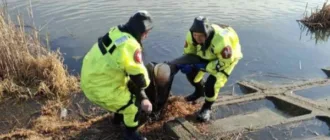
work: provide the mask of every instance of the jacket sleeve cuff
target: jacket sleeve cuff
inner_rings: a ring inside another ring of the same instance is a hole
[[[149,99],[148,98],[144,90],[141,90],[140,95],[140,97],[141,101],[145,99]]]

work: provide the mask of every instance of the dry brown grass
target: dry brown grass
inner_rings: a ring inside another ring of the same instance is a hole
[[[79,91],[79,86],[77,78],[68,74],[66,67],[63,63],[62,55],[57,51],[50,51],[40,43],[38,31],[34,30],[28,33],[24,30],[24,21],[18,15],[17,18],[18,23],[14,24],[7,16],[5,8],[1,8],[0,11],[0,100],[2,96],[25,98],[33,97],[41,95],[41,96],[50,98],[59,97],[63,97],[69,93]]]
[[[187,103],[184,99],[183,97],[173,96],[174,97],[170,97],[165,108],[164,113],[165,111],[164,117],[163,115],[160,121],[147,123],[141,130],[144,133],[148,133],[153,131],[154,130],[161,129],[165,123],[169,121],[175,119],[173,118],[183,117],[183,118],[191,116],[199,109],[200,109],[201,105],[200,103],[195,105],[190,103]]]
[[[87,137],[92,133],[99,137],[86,139],[100,139],[101,136],[102,139],[107,138],[119,139],[122,129],[107,122],[112,115],[108,113],[102,114],[93,114],[92,117],[84,121],[79,120],[79,118],[67,119],[60,119],[59,112],[63,106],[63,102],[52,101],[48,101],[40,110],[41,115],[38,118],[34,119],[29,127],[24,129],[14,129],[9,133],[0,135],[0,139],[65,139],[78,139]],[[163,124],[175,117],[186,117],[194,114],[200,106],[200,104],[195,105],[185,102],[182,97],[171,97],[166,107],[166,111],[165,115],[161,120],[157,121],[150,122],[144,125],[141,130],[148,138],[155,139],[169,139],[169,137],[163,129]]]
[[[330,28],[330,5],[326,3],[328,2],[326,1],[323,5],[321,9],[316,9],[315,11],[311,11],[310,17],[309,15],[308,17],[306,13],[305,16],[302,20],[297,20],[299,21],[308,27],[314,29],[323,29]],[[307,9],[307,6],[306,7]]]

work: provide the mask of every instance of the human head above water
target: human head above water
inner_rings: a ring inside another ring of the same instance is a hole
[[[198,44],[203,44],[210,34],[210,33],[212,30],[211,24],[209,22],[208,18],[207,18],[203,16],[198,16],[197,18],[196,16],[191,27],[190,28],[190,32],[191,32],[194,39]]]

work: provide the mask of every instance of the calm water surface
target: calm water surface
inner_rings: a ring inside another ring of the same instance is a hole
[[[232,1],[222,0],[199,1],[197,0],[175,0],[153,1],[141,0],[137,1],[131,0],[110,0],[30,0],[7,0],[11,16],[21,12],[27,21],[26,24],[32,25],[32,20],[28,18],[29,16],[27,11],[28,7],[32,7],[34,23],[38,27],[43,27],[41,31],[44,34],[48,32],[51,40],[50,44],[53,49],[59,48],[65,55],[65,62],[69,67],[72,72],[80,72],[81,63],[81,59],[77,59],[86,53],[99,36],[104,35],[110,27],[126,22],[131,14],[140,9],[146,9],[154,16],[155,27],[148,38],[144,43],[146,50],[145,56],[146,62],[153,61],[159,62],[174,59],[182,54],[183,46],[185,35],[189,28],[195,16],[202,15],[208,16],[212,22],[222,23],[231,25],[237,32],[240,37],[244,57],[237,66],[223,91],[226,90],[231,90],[230,86],[237,80],[247,79],[266,80],[269,82],[288,80],[280,77],[290,77],[289,81],[295,78],[324,78],[325,76],[320,69],[330,65],[329,57],[330,53],[330,43],[325,40],[316,42],[313,36],[306,35],[307,31],[301,31],[299,25],[296,20],[302,18],[307,3],[308,1],[308,13],[311,8],[321,7],[324,1],[320,0],[239,0]],[[183,74],[179,74],[174,81],[173,91],[178,94],[192,92],[193,88],[188,83]]]

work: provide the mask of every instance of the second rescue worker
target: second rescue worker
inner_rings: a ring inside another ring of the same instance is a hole
[[[188,80],[195,88],[194,93],[184,98],[188,101],[193,101],[197,100],[200,96],[205,96],[205,101],[196,118],[203,121],[207,121],[210,119],[211,107],[214,102],[217,98],[220,88],[222,88],[227,81],[229,76],[240,59],[244,57],[241,51],[241,47],[238,36],[232,27],[223,25],[219,25],[210,23],[207,18],[202,16],[199,16],[194,19],[194,21],[192,25],[186,36],[186,39],[184,47],[184,55],[196,55],[205,61],[203,62],[184,66],[179,68],[182,72],[186,74]],[[205,71],[210,74],[206,81],[205,85],[202,79]]]

